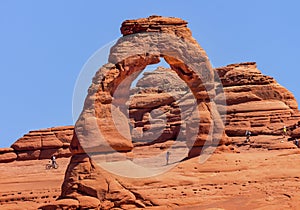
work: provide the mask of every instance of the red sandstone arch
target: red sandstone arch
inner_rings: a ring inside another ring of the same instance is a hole
[[[148,65],[158,63],[162,57],[189,87],[197,100],[197,104],[200,115],[200,124],[190,120],[190,131],[196,130],[196,136],[187,136],[187,142],[190,147],[200,147],[209,142],[212,146],[225,136],[223,130],[222,113],[217,109],[213,99],[219,87],[215,82],[215,75],[205,52],[192,37],[186,21],[178,18],[165,18],[157,16],[152,17],[126,21],[122,24],[121,31],[124,36],[111,48],[108,63],[100,68],[96,74],[88,91],[83,110],[75,126],[75,132],[71,144],[72,158],[68,167],[62,189],[62,197],[78,198],[83,195],[95,197],[109,206],[119,206],[125,203],[139,204],[138,199],[132,192],[125,189],[113,176],[102,169],[86,154],[87,152],[130,151],[133,146],[130,139],[125,137],[118,132],[117,124],[128,128],[128,123],[123,117],[122,109],[118,109],[118,103],[122,104],[126,100],[131,81]],[[113,103],[116,91],[119,86],[122,90],[119,98]],[[112,117],[112,112],[120,113],[118,122],[114,121]],[[218,102],[222,99],[218,95]],[[190,156],[195,154],[191,151]]]
[[[113,97],[118,86],[122,85],[122,97],[118,97],[113,105],[123,104],[129,99],[129,91],[131,83],[141,71],[145,69],[147,65],[159,63],[161,58],[165,59],[170,66],[189,87],[197,100],[198,110],[201,116],[200,122],[194,119],[189,124],[190,131],[187,140],[188,147],[202,146],[208,142],[219,141],[222,136],[223,122],[211,101],[215,96],[215,90],[216,86],[214,78],[214,72],[210,64],[207,56],[205,52],[192,37],[179,37],[171,33],[152,32],[150,33],[139,33],[125,36],[119,39],[117,43],[111,48],[109,59],[109,63],[100,68],[94,78],[85,102],[84,108],[75,126],[76,135],[72,144],[72,149],[73,153],[80,153],[84,152],[80,146],[84,147],[85,152],[129,151],[133,148],[129,133],[129,126],[124,116],[124,110],[117,109],[112,105]],[[112,111],[119,112],[119,116],[117,120],[112,118]],[[124,129],[123,134],[118,131],[116,124]]]

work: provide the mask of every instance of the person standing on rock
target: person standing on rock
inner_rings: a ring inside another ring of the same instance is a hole
[[[299,140],[297,138],[294,140],[294,144],[299,148]]]
[[[285,138],[287,134],[287,129],[285,125],[283,128],[283,134]]]
[[[166,157],[166,165],[170,164],[169,163],[170,152],[168,151],[167,150]]]
[[[56,157],[53,155],[51,157],[52,165],[54,168],[57,164],[56,161]]]
[[[286,138],[287,134],[287,127],[285,125],[283,128],[283,134],[284,140]]]
[[[279,141],[282,143],[283,143],[287,135],[287,128],[288,127],[284,126],[283,127],[282,133],[283,137],[284,140]]]
[[[250,141],[250,139],[251,133],[248,129],[245,134],[246,138],[245,143],[251,142]]]

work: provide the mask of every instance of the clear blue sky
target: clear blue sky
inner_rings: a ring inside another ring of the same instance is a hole
[[[10,146],[15,140],[30,130],[48,127],[73,124],[72,113],[72,96],[76,79],[82,67],[87,60],[97,49],[120,36],[119,26],[123,20],[144,17],[154,14],[166,16],[175,16],[187,20],[195,38],[207,52],[211,61],[215,67],[243,61],[256,61],[263,73],[275,77],[279,83],[291,90],[300,101],[300,96],[298,84],[300,53],[299,1],[263,0],[242,1],[238,0],[211,0],[207,1],[195,0],[182,1],[177,0],[149,1],[132,0],[122,1],[107,1],[91,0],[87,1],[65,0],[41,1],[25,0],[1,0],[0,5],[0,72],[1,113],[0,128],[0,147]]]

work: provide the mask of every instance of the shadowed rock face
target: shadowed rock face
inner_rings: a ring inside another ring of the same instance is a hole
[[[155,107],[163,105],[167,106],[171,105],[173,109],[168,122],[170,126],[167,134],[158,140],[163,142],[168,139],[177,137],[177,125],[182,119],[174,117],[178,112],[178,106],[176,106],[176,97],[161,93],[157,95],[154,91],[154,96],[140,94],[136,94],[130,99],[130,84],[147,65],[159,63],[161,58],[165,59],[172,69],[191,91],[184,102],[187,103],[190,97],[195,99],[195,110],[190,113],[198,112],[201,117],[198,121],[196,116],[192,115],[187,117],[186,132],[186,143],[190,149],[189,156],[194,156],[199,154],[204,143],[217,144],[219,140],[226,140],[222,117],[216,109],[216,103],[210,100],[216,96],[216,91],[221,83],[216,83],[214,71],[211,67],[206,53],[192,37],[186,22],[178,18],[167,18],[156,16],[146,18],[126,21],[122,24],[121,31],[124,36],[111,48],[108,63],[100,68],[93,79],[86,98],[83,110],[75,126],[75,130],[70,148],[73,155],[66,174],[62,189],[62,197],[70,197],[77,198],[81,196],[92,196],[100,200],[103,208],[117,207],[127,203],[137,206],[145,206],[150,205],[137,195],[124,188],[113,176],[102,169],[84,153],[99,154],[114,152],[128,153],[124,156],[130,157],[130,152],[134,147],[131,137],[129,123],[126,118],[128,107],[132,107],[129,114],[133,122],[133,130],[137,127],[139,114],[133,111],[142,108],[151,110]],[[142,113],[142,117],[147,121],[146,116]]]

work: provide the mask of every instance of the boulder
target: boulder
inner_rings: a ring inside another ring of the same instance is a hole
[[[85,209],[100,209],[100,203],[99,199],[95,198],[96,197],[86,196],[79,196],[80,197],[77,197],[78,202],[79,200],[79,204],[80,208]]]
[[[16,153],[12,152],[7,152],[5,153],[0,153],[0,163],[4,163],[11,162],[17,159],[17,157]]]
[[[11,148],[0,148],[0,154],[11,152],[14,152],[14,149],[10,147]]]

